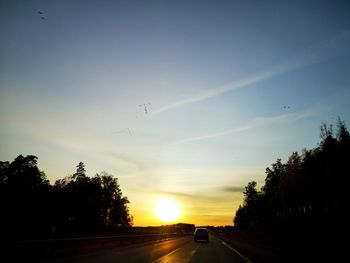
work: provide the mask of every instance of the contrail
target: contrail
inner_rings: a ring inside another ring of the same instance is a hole
[[[177,145],[186,143],[214,138],[220,137],[234,133],[242,132],[248,130],[259,127],[274,124],[285,122],[293,121],[297,121],[303,119],[308,118],[317,114],[317,110],[307,110],[309,111],[302,112],[292,113],[281,115],[270,117],[259,117],[252,120],[244,125],[234,128],[219,132],[215,133],[197,136],[176,141],[167,145]]]
[[[299,69],[312,64],[318,63],[336,56],[348,51],[349,49],[346,44],[349,42],[350,30],[345,30],[340,34],[333,38],[318,44],[309,48],[294,58],[290,59],[286,62],[273,67],[269,69],[249,76],[238,80],[235,80],[224,85],[206,91],[196,96],[191,97],[187,99],[177,101],[152,112],[151,115],[157,114],[189,104],[205,100],[210,98],[227,92],[246,87],[259,82],[269,79],[287,72]],[[340,45],[345,42],[345,45]]]

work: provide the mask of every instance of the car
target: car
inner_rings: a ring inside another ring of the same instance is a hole
[[[209,234],[207,229],[205,228],[196,228],[194,234],[194,241],[197,242],[209,242]]]

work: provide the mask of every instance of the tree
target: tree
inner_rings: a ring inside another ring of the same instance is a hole
[[[8,171],[10,164],[8,161],[4,162],[0,161],[0,188],[3,185],[5,185],[7,181],[8,175]]]
[[[235,214],[233,222],[235,227],[239,228],[243,228],[248,226],[249,224],[246,214],[246,207],[243,207],[240,205]]]
[[[289,158],[286,164],[284,165],[285,173],[280,179],[279,185],[277,193],[277,198],[282,204],[283,208],[294,206],[296,203],[300,202],[298,194],[299,194],[298,187],[301,170],[301,166],[302,160],[298,152],[293,152]]]
[[[238,224],[254,224],[264,219],[263,211],[264,205],[264,201],[260,192],[257,191],[256,187],[257,183],[254,181],[252,181],[248,183],[249,184],[245,187],[245,191],[243,192],[244,196],[244,205],[239,213],[236,222]]]
[[[73,174],[73,179],[74,179],[79,182],[80,181],[85,181],[87,177],[86,176],[85,172],[86,172],[85,168],[85,164],[83,162],[79,162],[79,165],[78,163],[76,173]]]
[[[8,171],[7,182],[8,185],[12,185],[16,187],[25,188],[30,188],[30,189],[43,186],[44,185],[48,185],[49,183],[44,172],[40,171],[37,166],[37,157],[32,155],[23,156],[19,155],[14,161],[10,163]]]
[[[283,163],[282,165],[281,159],[277,159],[275,164],[274,162],[272,165],[272,169],[268,168],[266,168],[265,173],[266,173],[265,184],[262,188],[263,194],[266,201],[270,210],[273,210],[277,208],[282,203],[278,199],[277,197],[280,185],[281,178],[284,176],[285,172],[285,167]]]
[[[245,197],[244,198],[244,204],[247,206],[254,205],[258,198],[258,190],[257,192],[256,187],[257,183],[254,181],[250,181],[252,182],[248,182],[248,184],[245,188],[245,190],[243,193]]]
[[[44,235],[50,227],[50,223],[52,215],[52,208],[50,205],[51,196],[50,194],[51,188],[44,172],[40,171],[37,165],[37,157],[33,155],[26,156],[20,155],[11,162],[1,162],[0,173],[1,177],[0,206],[1,213],[0,222],[0,227],[4,236],[8,233],[9,235],[22,237],[27,235],[36,236]]]
[[[132,218],[129,214],[128,206],[129,202],[128,197],[123,197],[118,180],[119,179],[112,177],[114,176],[106,173],[107,172],[103,172],[99,175],[97,174],[95,178],[98,177],[101,184],[102,192],[102,215],[103,221],[105,225],[130,226],[132,225]]]
[[[285,165],[279,158],[278,160],[265,170],[266,174],[265,182],[261,193],[256,192],[256,182],[249,182],[244,192],[244,203],[237,211],[234,219],[235,225],[247,225],[257,222],[267,220],[275,220],[278,211],[297,211],[296,214],[311,214],[319,220],[323,220],[325,218],[334,224],[342,221],[346,211],[345,207],[347,206],[350,166],[350,134],[344,122],[339,117],[336,126],[336,133],[334,137],[333,126],[323,123],[320,127],[320,136],[321,140],[316,148],[309,150],[304,149],[301,156],[297,152],[293,152]]]
[[[37,165],[37,157],[32,155],[25,156],[20,155],[11,162],[0,162],[0,228],[1,238],[44,238],[50,236],[53,228],[62,231],[74,232],[87,231],[106,226],[131,226],[133,219],[128,210],[129,199],[123,195],[117,178],[105,172],[91,178],[86,175],[84,162],[79,162],[75,173],[62,179],[57,180],[52,188],[44,172],[40,171]]]
[[[350,140],[350,134],[348,130],[344,121],[339,117],[338,116],[337,125],[337,136],[336,134],[337,139],[340,143],[344,143]]]

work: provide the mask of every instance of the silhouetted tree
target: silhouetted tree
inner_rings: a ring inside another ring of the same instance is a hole
[[[86,176],[85,166],[83,162],[80,162],[77,166],[76,172],[73,175],[57,181],[55,183],[56,194],[58,199],[57,204],[61,211],[61,218],[63,226],[67,226],[67,225],[76,229],[85,229],[100,225],[101,223],[101,190],[99,182]]]
[[[281,161],[281,159],[277,159],[276,163],[272,164],[272,169],[268,168],[266,168],[265,172],[266,174],[265,185],[262,187],[263,193],[266,199],[267,199],[274,204],[271,205],[276,205],[275,201],[277,196],[276,196],[279,186],[281,178],[284,176],[285,172],[285,168]]]
[[[0,188],[1,190],[1,186],[5,185],[7,181],[8,175],[8,171],[10,163],[6,161],[7,162],[4,162],[0,161]]]
[[[350,138],[350,134],[348,130],[344,121],[339,117],[338,116],[337,125],[337,139],[341,144],[346,143],[348,143]]]
[[[246,187],[245,186],[245,191],[243,192],[244,196],[244,204],[247,206],[254,205],[256,202],[258,198],[258,192],[256,188],[257,183],[254,181],[250,181]]]
[[[77,181],[85,181],[87,178],[85,172],[86,172],[85,168],[85,164],[83,162],[79,162],[79,165],[78,163],[76,173],[73,174],[73,179]]]
[[[47,237],[52,236],[53,229],[64,232],[88,231],[105,226],[132,226],[132,217],[129,213],[128,206],[129,202],[127,197],[123,196],[117,178],[104,172],[91,178],[86,175],[84,162],[79,163],[74,174],[58,180],[51,186],[45,175],[37,166],[37,157],[32,155],[24,156],[20,155],[11,162],[0,162],[0,239],[9,239]]]
[[[27,189],[31,189],[38,188],[44,185],[48,185],[49,183],[44,172],[40,171],[37,166],[37,157],[32,155],[28,155],[24,157],[20,154],[14,161],[10,163],[8,173],[9,171],[6,184],[12,186],[16,188]]]
[[[90,228],[93,226],[105,225],[103,226],[130,226],[132,223],[132,218],[129,214],[128,205],[129,202],[127,198],[122,196],[122,192],[118,183],[118,179],[105,172],[98,174],[91,178],[87,177],[85,173],[85,166],[81,161],[77,167],[77,171],[73,176],[69,176],[63,179],[56,181],[55,186],[56,192],[61,196],[60,198],[65,204],[58,204],[61,209],[62,224],[65,226]]]
[[[245,191],[243,192],[244,196],[244,205],[241,209],[241,214],[245,217],[243,218],[238,219],[245,224],[254,224],[260,221],[264,218],[262,215],[262,210],[264,207],[263,202],[265,201],[262,197],[261,192],[258,192],[256,188],[257,184],[254,180],[248,183],[249,184],[245,187]]]
[[[329,127],[326,123],[322,123],[320,127],[320,137],[322,141],[324,141],[328,138],[333,138],[333,125],[329,125]]]
[[[123,197],[121,189],[117,178],[113,178],[113,176],[106,173],[107,172],[103,172],[99,175],[96,175],[100,182],[102,190],[102,215],[103,221],[105,225],[130,226],[132,225],[132,218],[129,214],[128,206],[129,202],[128,197]]]
[[[320,136],[321,140],[316,148],[309,150],[304,149],[300,156],[297,152],[293,152],[285,165],[279,158],[271,167],[266,168],[266,173],[265,184],[262,188],[262,193],[256,191],[256,182],[249,182],[244,192],[244,203],[237,211],[234,220],[235,225],[240,226],[247,226],[255,222],[262,222],[266,220],[272,220],[281,211],[288,211],[289,216],[296,213],[306,213],[311,214],[315,217],[320,218],[326,217],[331,218],[333,222],[337,220],[341,221],[345,213],[347,204],[347,194],[349,183],[350,165],[350,135],[344,122],[339,117],[336,126],[336,135],[334,135],[333,126],[322,123],[320,130]]]
[[[112,223],[112,209],[115,198],[120,198],[121,194],[121,192],[118,184],[117,179],[116,179],[104,172],[103,172],[99,175],[98,173],[95,177],[99,179],[102,190],[102,218],[105,225],[111,225]]]
[[[236,212],[233,222],[235,224],[233,225],[239,228],[244,228],[248,226],[250,222],[249,221],[246,214],[246,206],[242,206],[240,205]]]
[[[0,208],[1,212],[0,223],[1,232],[3,237],[9,236],[13,237],[36,236],[41,236],[46,234],[49,230],[51,226],[52,210],[50,206],[51,194],[50,196],[51,187],[44,173],[37,166],[37,157],[32,155],[23,156],[19,155],[15,160],[10,163],[6,162],[2,162],[0,166],[1,183],[0,190]]]
[[[293,152],[284,166],[284,175],[280,177],[280,180],[277,192],[276,198],[280,201],[281,207],[283,209],[303,203],[302,202],[298,189],[300,181],[301,167],[302,160],[298,152]]]

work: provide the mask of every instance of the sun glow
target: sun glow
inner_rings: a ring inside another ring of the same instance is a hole
[[[163,199],[158,202],[155,209],[155,212],[157,216],[161,222],[172,222],[176,221],[179,217],[180,215],[180,211],[179,206],[175,201],[167,199]]]

